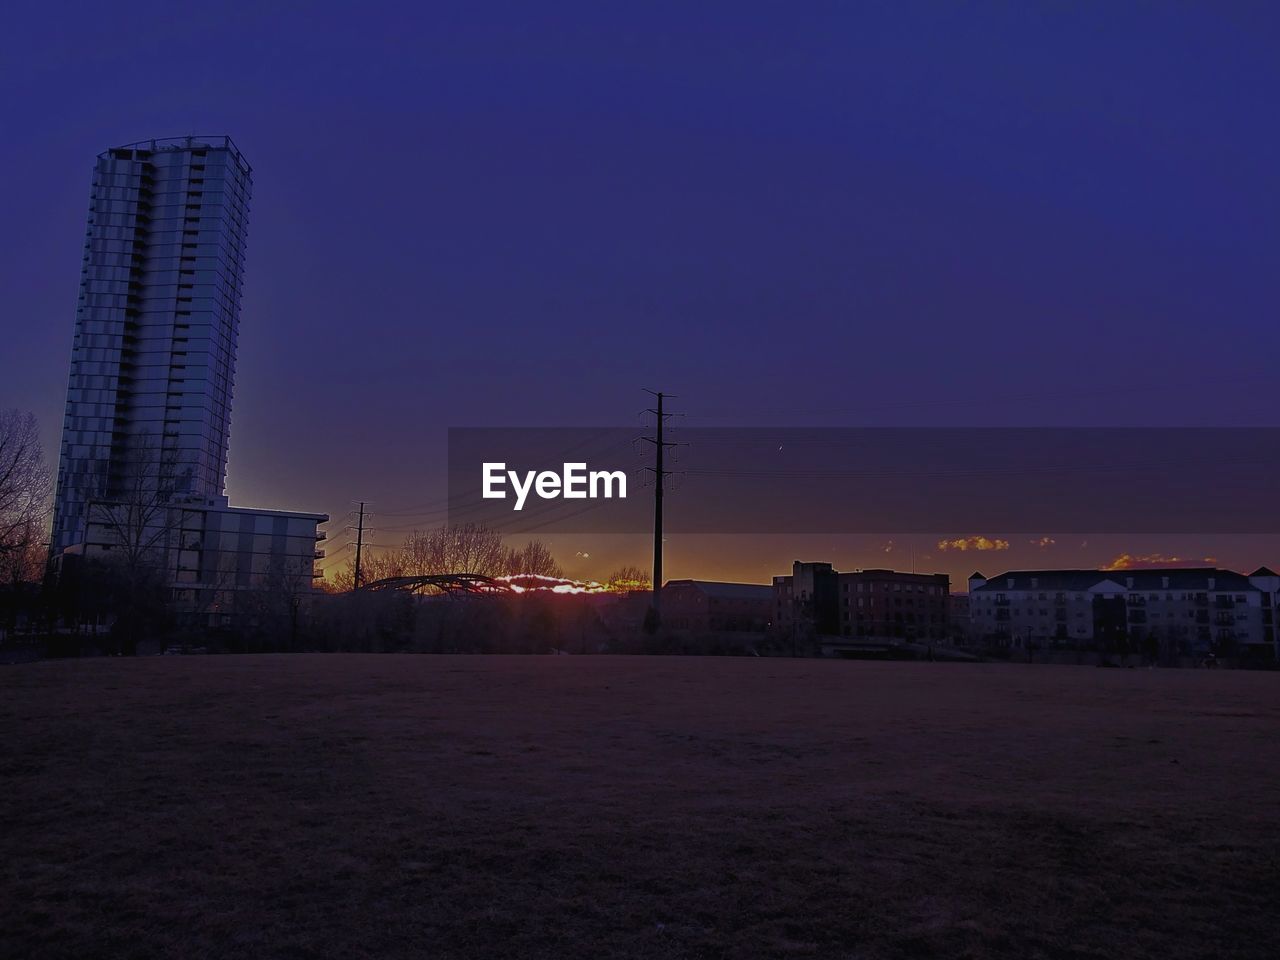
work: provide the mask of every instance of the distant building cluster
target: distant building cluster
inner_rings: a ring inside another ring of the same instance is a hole
[[[976,572],[968,581],[968,593],[951,593],[947,574],[917,574],[884,569],[837,571],[830,563],[794,561],[791,573],[774,577],[771,585],[693,580],[670,580],[663,588],[663,627],[692,635],[728,632],[767,634],[777,639],[806,638],[827,654],[847,655],[914,645],[920,653],[940,644],[1062,656],[1083,652],[1144,656],[1153,661],[1180,662],[1212,656],[1267,660],[1280,659],[1276,626],[1280,616],[1280,575],[1265,566],[1248,575],[1217,568],[1165,568],[1138,570],[1044,570],[1010,571],[989,579]]]
[[[188,137],[135,143],[101,153],[94,168],[59,465],[51,551],[58,570],[70,561],[145,555],[164,570],[178,606],[216,626],[229,621],[239,592],[269,588],[310,592],[323,514],[230,507],[224,489],[252,176],[251,168],[229,137]]]

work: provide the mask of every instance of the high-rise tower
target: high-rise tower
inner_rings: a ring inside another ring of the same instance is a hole
[[[117,497],[136,472],[163,486],[174,499],[216,498],[223,494],[252,170],[229,137],[194,137],[138,142],[101,153],[94,168],[59,467],[52,544],[54,555],[84,540],[89,501]]]

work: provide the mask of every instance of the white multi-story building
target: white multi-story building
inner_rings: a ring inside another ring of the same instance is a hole
[[[976,639],[1017,647],[1107,650],[1122,646],[1133,650],[1156,649],[1184,655],[1218,654],[1275,656],[1280,577],[1264,566],[1250,575],[1214,568],[1169,568],[1138,570],[1047,570],[1011,571],[989,579],[976,572],[969,580],[971,635]]]

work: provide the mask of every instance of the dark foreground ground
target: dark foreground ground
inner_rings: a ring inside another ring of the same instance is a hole
[[[1274,958],[1280,930],[1280,676],[1234,672],[728,659],[319,655],[118,659],[30,664],[0,669],[0,957],[180,957],[184,958],[1043,957]]]

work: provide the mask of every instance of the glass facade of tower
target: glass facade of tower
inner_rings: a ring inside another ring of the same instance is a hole
[[[230,138],[219,136],[146,141],[106,151],[98,157],[93,178],[58,475],[52,548],[55,555],[84,541],[89,501],[116,498],[135,475],[150,477],[175,500],[215,498],[223,494],[252,171]]]

